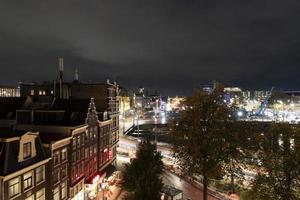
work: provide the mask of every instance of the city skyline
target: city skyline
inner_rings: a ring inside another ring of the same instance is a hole
[[[283,5],[278,1],[254,1],[246,3],[239,2],[231,3],[208,1],[188,1],[140,2],[130,0],[125,2],[117,1],[92,1],[88,3],[80,1],[58,1],[32,1],[21,4],[12,1],[0,3],[1,11],[0,18],[1,26],[0,30],[1,36],[0,56],[1,64],[0,73],[2,74],[0,84],[14,84],[20,81],[28,82],[35,81],[52,80],[56,78],[58,65],[57,58],[63,56],[65,60],[66,79],[71,81],[76,67],[80,73],[80,80],[98,82],[109,78],[129,88],[139,85],[152,89],[157,89],[166,94],[189,94],[193,89],[211,81],[216,80],[231,86],[239,86],[249,89],[257,88],[268,89],[272,86],[284,89],[298,89],[299,81],[297,77],[300,71],[296,68],[299,64],[297,57],[299,51],[297,47],[299,31],[297,25],[299,3],[295,1],[286,1]]]

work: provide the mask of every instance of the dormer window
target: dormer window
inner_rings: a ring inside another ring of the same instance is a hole
[[[30,142],[26,142],[28,143],[24,143],[23,146],[23,158],[24,160],[29,158],[32,157],[32,151],[31,153],[32,147],[32,143]]]
[[[19,147],[18,162],[22,162],[28,159],[33,158],[35,157],[37,152],[36,151],[35,140],[37,136],[37,133],[33,133],[29,132],[20,137]]]

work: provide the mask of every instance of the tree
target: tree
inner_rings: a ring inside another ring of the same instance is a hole
[[[160,193],[163,185],[160,176],[162,172],[163,168],[162,156],[156,149],[156,145],[151,144],[148,140],[139,144],[139,147],[136,154],[136,158],[133,159],[130,164],[126,164],[123,173],[123,181],[122,188],[132,193],[127,197],[135,200],[160,200]]]
[[[228,162],[228,142],[226,134],[228,134],[228,124],[232,123],[230,118],[231,110],[225,103],[223,97],[223,89],[221,86],[217,86],[212,93],[207,93],[199,90],[192,96],[187,98],[185,102],[186,110],[182,112],[178,121],[174,122],[174,125],[172,129],[172,133],[174,140],[174,152],[179,164],[183,171],[189,175],[197,174],[203,176],[203,199],[207,200],[208,192],[209,180],[223,177],[224,167],[224,162]]]
[[[243,169],[245,169],[249,160],[250,154],[247,148],[248,138],[250,134],[251,129],[247,123],[242,121],[240,122],[233,120],[228,123],[226,128],[227,130],[224,136],[227,142],[226,147],[224,150],[224,154],[226,155],[224,162],[224,170],[225,174],[230,180],[230,193],[236,193],[235,189],[238,181],[244,181],[244,176]]]
[[[262,199],[267,200],[293,200],[300,199],[300,150],[297,144],[299,138],[297,129],[291,125],[283,123],[279,124],[273,123],[267,130],[260,134],[260,137],[258,141],[260,148],[257,155],[258,155],[257,164],[260,169],[252,184],[251,194],[250,198],[258,200]]]

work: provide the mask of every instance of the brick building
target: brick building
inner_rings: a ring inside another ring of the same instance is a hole
[[[21,131],[14,131],[7,129],[1,129],[0,134],[0,200],[45,200],[47,195],[49,182],[45,174],[48,173],[48,165],[50,158],[46,156],[41,142],[39,138],[39,134],[37,132]]]

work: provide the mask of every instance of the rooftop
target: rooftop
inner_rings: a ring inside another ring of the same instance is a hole
[[[27,132],[29,131],[22,131],[14,130],[7,128],[0,128],[0,138],[6,138],[19,137],[23,135]]]
[[[39,132],[40,140],[41,138],[42,143],[47,144],[51,144],[49,143],[55,142],[66,138],[69,137],[61,134],[48,132]]]

